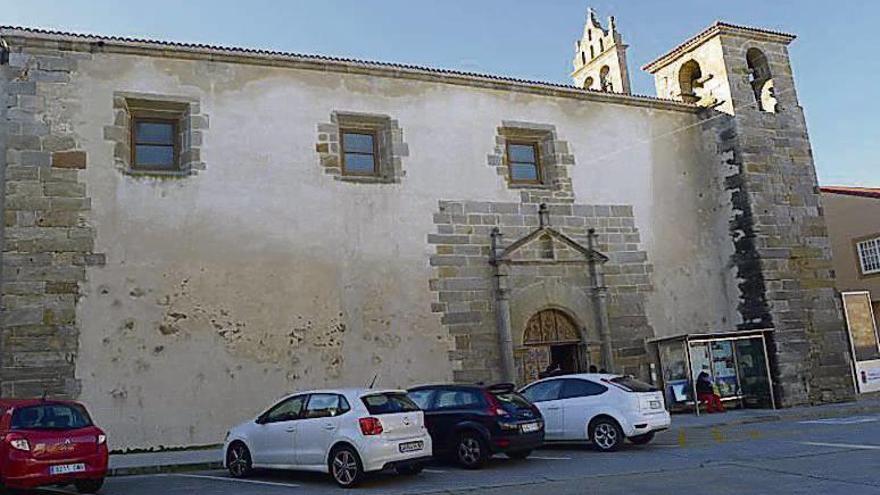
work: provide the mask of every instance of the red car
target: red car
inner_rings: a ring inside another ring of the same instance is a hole
[[[108,450],[105,433],[94,425],[84,406],[74,401],[28,399],[0,399],[0,483],[9,488],[31,488],[48,485],[74,484],[80,493],[95,493],[101,488],[108,469]]]

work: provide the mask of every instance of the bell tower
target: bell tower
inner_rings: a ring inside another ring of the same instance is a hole
[[[731,260],[740,294],[738,329],[772,328],[770,355],[778,395],[786,406],[852,399],[853,383],[847,338],[831,263],[831,247],[820,198],[813,155],[802,107],[797,96],[787,47],[796,36],[773,31],[718,22],[642,68],[654,75],[658,97],[683,101],[707,108],[702,114],[708,138],[717,143],[718,163],[706,165],[720,167],[734,216],[729,220],[731,240],[736,251]]]
[[[577,87],[594,90],[627,94],[631,94],[626,58],[626,50],[628,46],[623,43],[622,35],[617,31],[615,19],[612,15],[608,20],[608,30],[604,29],[597,19],[595,11],[589,8],[582,38],[576,42],[575,56],[573,62],[574,70],[571,75]]]

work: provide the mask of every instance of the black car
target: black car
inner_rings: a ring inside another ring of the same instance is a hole
[[[524,459],[536,448],[542,445],[544,440],[544,422],[539,410],[526,399],[516,392],[512,384],[501,384],[487,387],[476,385],[426,385],[410,389],[408,395],[424,412],[426,424],[432,439],[435,454],[452,458],[466,468],[475,469],[483,467],[494,453],[503,453],[513,459]]]

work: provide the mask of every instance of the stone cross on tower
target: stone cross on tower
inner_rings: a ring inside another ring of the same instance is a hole
[[[577,87],[601,91],[630,94],[630,84],[626,60],[626,50],[628,46],[623,43],[622,37],[618,31],[614,17],[610,17],[608,21],[608,30],[604,29],[598,20],[595,12],[591,7],[588,11],[583,37],[576,42],[576,52],[573,62],[574,70],[571,75]]]

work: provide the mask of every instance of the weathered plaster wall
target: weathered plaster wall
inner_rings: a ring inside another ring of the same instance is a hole
[[[79,59],[64,90],[73,103],[64,120],[89,165],[76,173],[91,207],[81,215],[94,239],[94,252],[106,254],[106,264],[88,267],[78,290],[74,328],[78,329],[78,350],[72,353],[80,399],[87,401],[98,420],[110,430],[114,448],[217,442],[229,425],[257,412],[271,399],[294,389],[338,385],[362,385],[378,372],[383,387],[453,379],[449,351],[454,349],[448,326],[432,310],[430,258],[436,248],[427,242],[440,201],[474,201],[518,204],[524,199],[486,160],[495,150],[497,128],[504,120],[552,124],[577,159],[570,171],[574,202],[589,205],[624,205],[635,237],[625,251],[640,252],[656,270],[656,291],[645,293],[648,321],[637,324],[663,335],[724,326],[730,286],[719,258],[730,238],[703,229],[727,221],[714,170],[719,163],[712,146],[704,144],[693,112],[351,74],[155,57],[98,53]],[[114,141],[103,134],[114,122],[114,93],[148,93],[196,100],[210,127],[202,135],[201,159],[206,169],[187,177],[162,178],[128,175],[114,165]],[[334,110],[386,115],[396,120],[409,147],[399,183],[349,183],[326,174],[315,147],[317,125],[329,121]],[[643,273],[621,273],[620,286]],[[679,310],[663,309],[673,301]]]

